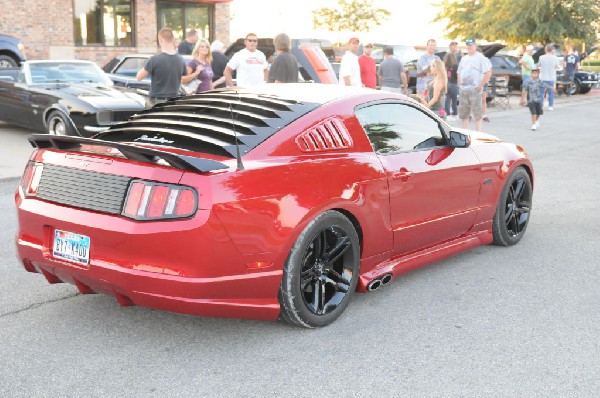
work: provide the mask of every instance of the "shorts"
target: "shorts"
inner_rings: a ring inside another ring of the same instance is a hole
[[[528,105],[531,115],[537,115],[539,116],[543,114],[542,103],[538,102],[528,102]]]
[[[461,120],[468,119],[472,113],[475,120],[481,120],[483,115],[482,112],[482,92],[475,89],[467,89],[461,88],[459,92],[459,98],[458,115]]]

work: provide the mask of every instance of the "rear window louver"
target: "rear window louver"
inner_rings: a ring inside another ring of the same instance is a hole
[[[234,158],[236,153],[236,135],[241,154],[247,153],[288,124],[317,107],[316,103],[307,103],[270,96],[231,92],[211,92],[176,98],[135,115],[128,121],[115,125],[106,131],[99,134],[94,138],[114,142],[132,142],[138,144],[158,145],[230,157]]]
[[[336,118],[330,118],[321,122],[307,131],[301,134],[296,138],[296,142],[302,152],[318,152],[334,150],[347,149],[352,147],[352,140],[348,131],[342,122]]]

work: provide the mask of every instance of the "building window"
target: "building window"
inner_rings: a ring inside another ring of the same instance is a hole
[[[186,37],[186,31],[193,28],[197,31],[199,36],[211,41],[213,35],[212,28],[212,6],[187,2],[165,1],[158,1],[158,30],[165,28],[171,28],[180,41]]]
[[[82,46],[94,45],[113,46],[134,46],[134,17],[133,0],[74,0],[74,35],[75,45]]]

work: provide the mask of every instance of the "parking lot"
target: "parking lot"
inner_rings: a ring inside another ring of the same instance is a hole
[[[542,116],[540,130],[530,131],[529,111],[512,98],[510,110],[493,104],[489,109],[490,123],[484,123],[484,130],[526,148],[536,172],[532,218],[524,239],[513,248],[482,246],[396,279],[389,286],[372,293],[356,295],[341,319],[324,329],[299,330],[280,323],[191,317],[135,307],[120,308],[113,298],[101,295],[80,295],[72,285],[49,285],[42,275],[27,273],[16,260],[13,240],[16,227],[13,193],[30,151],[25,130],[0,124],[4,144],[0,148],[0,329],[2,368],[0,375],[0,397],[96,397],[121,396],[202,397],[328,396],[437,397],[459,396],[592,397],[600,393],[600,292],[600,246],[597,241],[600,231],[600,165],[596,149],[600,144],[597,111],[600,101],[600,89],[584,96],[558,97],[554,110]]]

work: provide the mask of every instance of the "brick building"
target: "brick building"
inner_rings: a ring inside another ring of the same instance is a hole
[[[157,34],[158,30],[164,27],[170,27],[182,39],[185,35],[184,31],[192,27],[199,31],[199,35],[211,41],[217,39],[222,41],[226,44],[230,43],[229,30],[229,0],[30,0],[2,0],[3,11],[0,15],[0,32],[20,38],[25,46],[27,59],[84,59],[93,60],[101,66],[115,55],[127,53],[154,53],[158,51]]]

